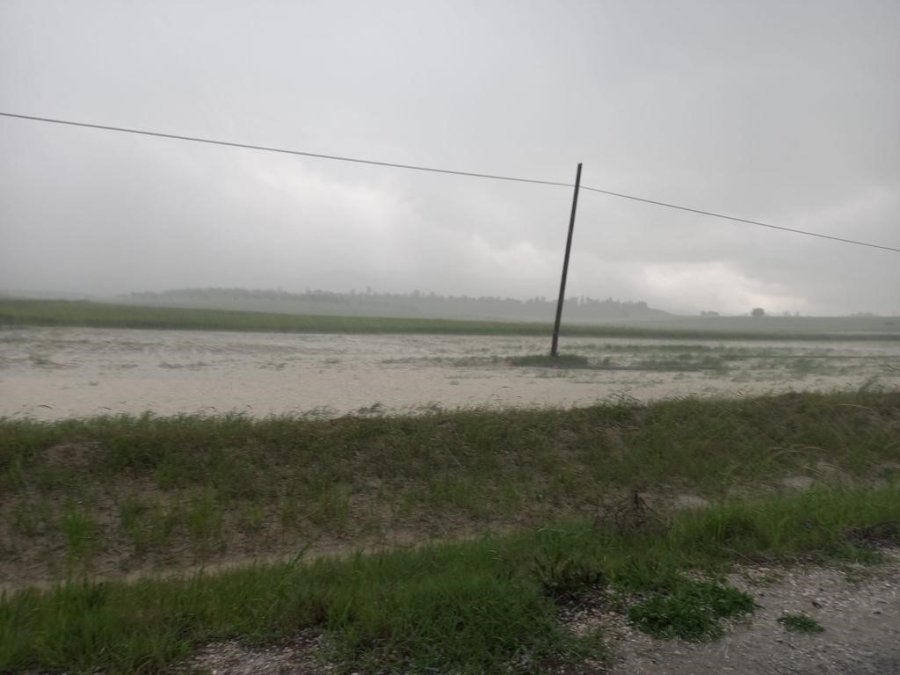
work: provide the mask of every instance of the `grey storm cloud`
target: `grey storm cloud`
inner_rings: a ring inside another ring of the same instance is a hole
[[[815,232],[900,248],[900,4],[891,0],[784,2],[444,0],[396,2],[85,2],[1,0],[0,10],[0,111],[395,162],[568,182],[582,160],[586,185]],[[0,118],[0,289],[65,291],[98,294],[204,286],[352,289],[525,297],[555,295],[571,197],[568,188],[405,171]],[[750,306],[801,313],[900,312],[900,255],[720,220],[584,191],[580,198],[569,291],[574,295],[640,300],[668,310],[746,312]]]

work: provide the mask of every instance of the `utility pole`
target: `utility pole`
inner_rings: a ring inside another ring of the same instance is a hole
[[[550,355],[553,357],[558,357],[558,341],[564,300],[568,269],[579,192],[582,167],[582,163],[578,163],[569,226],[564,258],[558,302],[557,307]]]

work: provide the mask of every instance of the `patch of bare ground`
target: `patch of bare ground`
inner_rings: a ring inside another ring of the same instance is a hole
[[[195,674],[224,675],[284,675],[325,674],[338,671],[335,665],[328,662],[323,645],[324,636],[319,631],[304,631],[287,641],[275,646],[263,648],[252,648],[233,640],[225,642],[211,643],[199,648],[191,660],[175,671],[178,675]]]
[[[99,443],[92,442],[82,443],[63,443],[52,446],[44,450],[44,459],[50,466],[71,469],[83,469],[92,463],[99,447]]]

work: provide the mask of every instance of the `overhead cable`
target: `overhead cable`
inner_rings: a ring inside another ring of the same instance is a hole
[[[453,170],[333,155],[225,141],[182,135],[88,123],[1,112],[0,116],[57,124],[139,135],[164,138],[231,147],[346,162],[419,171],[507,181],[557,186],[572,187],[568,183]]]
[[[572,183],[472,172],[334,155],[218,140],[206,138],[98,124],[4,112],[0,112],[0,116],[12,118],[107,131],[193,142],[337,161],[426,172],[505,181],[563,187],[575,187]],[[900,248],[888,246],[766,223],[652,199],[581,185],[581,189],[620,198],[746,224],[844,243],[900,253]]]
[[[587,190],[607,195],[693,213],[757,226],[840,242],[900,253],[900,248],[892,247],[855,240],[814,232],[791,228],[723,214],[630,195],[581,185],[581,189]]]

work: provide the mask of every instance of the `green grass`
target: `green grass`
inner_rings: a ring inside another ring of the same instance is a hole
[[[647,599],[632,606],[628,613],[630,621],[642,631],[659,638],[677,638],[694,641],[718,638],[724,633],[720,620],[751,613],[754,609],[754,603],[751,597],[737,589],[713,582],[700,582],[685,580],[682,584],[662,592],[656,591]]]
[[[710,640],[722,632],[721,618],[752,612],[753,602],[720,580],[734,562],[763,557],[768,562],[798,560],[877,560],[877,553],[855,547],[844,535],[849,529],[892,518],[900,507],[900,494],[894,487],[877,490],[820,490],[797,496],[725,503],[720,507],[672,518],[663,532],[620,532],[583,521],[462,543],[433,545],[415,550],[253,567],[179,580],[146,579],[132,584],[71,582],[49,590],[30,589],[4,596],[0,603],[0,670],[55,669],[82,672],[161,672],[189,656],[194,645],[237,637],[251,645],[275,644],[303,630],[313,630],[326,636],[324,654],[344,672],[543,672],[552,665],[608,656],[602,633],[578,637],[567,628],[562,610],[597,592],[612,591],[617,598],[615,605],[639,628],[657,636]]]
[[[410,418],[370,415],[332,419],[176,416],[105,417],[53,422],[0,419],[0,513],[11,525],[8,536],[13,547],[35,549],[46,566],[64,567],[66,550],[90,569],[92,558],[126,571],[174,549],[173,562],[262,553],[284,554],[294,540],[341,546],[346,540],[383,545],[399,531],[440,538],[497,531],[560,519],[595,515],[604,502],[637,487],[662,503],[683,493],[716,501],[733,494],[780,489],[783,477],[806,477],[821,485],[841,485],[890,479],[889,467],[900,451],[900,393],[865,391],[835,394],[796,394],[740,400],[682,399],[644,405],[628,399],[576,410],[434,411]]]
[[[85,301],[41,300],[0,298],[0,326],[55,326],[279,332],[469,334],[502,335],[552,335],[552,324],[515,322],[299,315],[260,312],[136,306]],[[900,340],[900,320],[880,319],[864,322],[854,319],[828,319],[805,322],[799,319],[765,319],[761,321],[736,318],[719,320],[676,320],[637,324],[563,325],[561,333],[566,336],[654,337],[718,339],[885,340]]]
[[[808,634],[815,634],[824,632],[825,629],[816,621],[810,617],[801,613],[795,614],[787,614],[778,618],[778,623],[782,624],[787,631]]]
[[[709,640],[721,632],[723,618],[749,612],[748,600],[721,580],[734,562],[876,561],[879,546],[900,544],[900,495],[893,463],[900,452],[900,393],[867,388],[854,393],[798,394],[735,400],[684,399],[642,404],[626,399],[575,410],[435,411],[415,417],[361,416],[334,419],[221,417],[110,417],[57,421],[0,419],[0,521],[5,529],[0,561],[20,586],[43,568],[42,578],[64,582],[54,589],[10,592],[0,601],[0,670],[165,672],[205,642],[235,638],[252,645],[276,644],[304,630],[323,634],[325,656],[343,671],[540,672],[609,654],[602,632],[576,636],[566,627],[566,611],[603,598],[639,628],[655,635]],[[345,555],[170,579],[145,579],[133,584],[82,581],[99,572],[114,576],[134,570],[222,562],[244,555],[286,555],[336,549]],[[712,507],[675,515],[666,501],[684,493],[708,499]],[[418,543],[419,549],[353,556],[364,546]],[[811,477],[814,489],[798,495],[781,484],[787,476]],[[470,541],[428,544],[462,535]]]
[[[96,523],[90,516],[76,509],[67,509],[62,519],[61,528],[66,544],[66,554],[70,561],[76,563],[89,557],[96,546],[97,532],[98,528]]]
[[[165,551],[172,539],[175,529],[184,517],[177,509],[169,509],[151,500],[144,501],[125,496],[120,502],[118,529],[131,546],[133,555],[139,559],[156,552]]]

